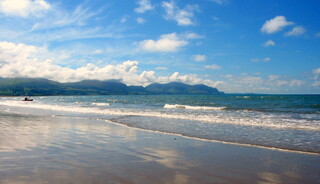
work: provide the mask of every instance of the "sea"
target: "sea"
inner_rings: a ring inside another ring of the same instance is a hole
[[[34,101],[30,102],[22,101],[23,97],[0,97],[0,106],[2,110],[0,113],[1,121],[14,121],[14,118],[33,115],[34,116],[67,117],[86,119],[91,119],[103,120],[107,123],[122,125],[132,128],[167,134],[171,134],[188,138],[206,141],[218,142],[271,149],[316,154],[320,154],[320,95],[278,95],[236,94],[228,94],[224,95],[117,95],[95,96],[48,96],[32,97]]]

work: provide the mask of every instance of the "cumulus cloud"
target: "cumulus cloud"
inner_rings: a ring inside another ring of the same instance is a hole
[[[287,36],[299,36],[305,33],[306,31],[307,30],[303,27],[301,26],[297,26],[295,27],[290,31],[284,34]]]
[[[208,69],[217,70],[221,69],[221,67],[215,64],[211,65],[206,65],[205,68]]]
[[[314,69],[313,72],[314,76],[314,80],[317,80],[319,78],[320,74],[320,68],[316,68],[318,69]]]
[[[238,81],[243,84],[247,84],[251,86],[254,85],[259,84],[263,81],[262,77],[250,76],[246,76],[244,77],[240,80]]]
[[[264,23],[261,29],[261,32],[269,34],[272,34],[280,31],[284,28],[290,25],[294,24],[294,22],[287,21],[285,17],[283,16],[277,16],[274,18],[269,20]]]
[[[207,55],[194,55],[193,58],[196,62],[201,62],[205,61],[207,57],[205,56]]]
[[[276,44],[274,41],[270,40],[269,40],[263,44],[264,47],[275,46]]]
[[[269,80],[272,80],[270,81],[275,80],[281,77],[277,75],[268,75]]]
[[[218,81],[204,80],[200,78],[196,75],[192,74],[186,75],[180,75],[180,73],[179,72],[175,72],[170,76],[163,76],[158,78],[158,82],[160,83],[175,82],[181,82],[191,84],[204,84],[213,87],[217,87],[218,85],[223,83],[222,81]]]
[[[313,81],[294,79],[296,78],[291,78],[287,76],[275,75],[270,75],[266,76],[262,75],[260,76],[256,76],[251,74],[245,73],[246,74],[234,75],[225,75],[226,81],[220,85],[219,84],[219,89],[223,91],[232,93],[236,92],[247,93],[245,92],[252,93],[269,93],[273,94],[286,92],[287,93],[303,93],[307,92],[308,94],[308,89],[316,87],[316,88],[320,87],[320,81],[318,80]],[[320,73],[320,67],[319,71],[315,71],[315,73]]]
[[[320,86],[320,81],[314,81],[312,84],[312,86],[316,87]]]
[[[102,54],[103,52],[104,51],[99,49],[94,51],[93,50],[93,54]]]
[[[141,18],[143,17],[139,17],[136,19],[138,24],[144,24],[145,23],[145,19]]]
[[[209,0],[211,1],[220,5],[221,5],[227,2],[227,0]]]
[[[186,26],[195,24],[194,23],[193,20],[192,20],[194,16],[194,12],[199,10],[197,9],[199,9],[197,5],[188,5],[183,9],[181,9],[172,2],[165,2],[165,0],[162,4],[162,6],[165,10],[166,14],[164,18],[168,20],[172,20],[176,21],[178,25]]]
[[[205,36],[200,35],[196,33],[188,32],[190,33],[187,33],[183,34],[183,38],[184,37],[187,39],[200,39],[204,37]]]
[[[135,8],[135,12],[139,13],[143,13],[149,10],[155,9],[154,8],[151,3],[150,0],[140,0],[137,2],[138,6],[139,7]]]
[[[303,81],[294,79],[290,80],[284,80],[276,79],[278,80],[273,80],[272,83],[268,84],[271,85],[273,85],[279,87],[287,86],[294,87],[298,87],[303,85],[304,84],[306,83]]]
[[[146,51],[151,52],[174,52],[178,50],[182,47],[188,44],[188,42],[179,37],[176,33],[172,33],[170,34],[166,34],[161,36],[160,39],[156,40],[145,40],[140,42],[140,48],[141,48]]]
[[[223,76],[226,78],[233,78],[234,76],[235,75],[228,74]]]
[[[39,56],[43,55],[47,55],[48,50],[45,48],[22,44],[18,44],[7,42],[0,42],[0,77],[29,77],[33,78],[37,77],[41,78],[45,78],[61,82],[72,82],[87,79],[96,79],[101,80],[116,79],[120,80],[129,85],[147,85],[154,82],[164,83],[176,81],[179,82],[184,82],[190,84],[198,84],[202,83],[214,87],[222,82],[217,81],[205,80],[193,74],[180,75],[180,74],[176,72],[169,76],[157,76],[155,71],[139,71],[138,67],[139,63],[138,61],[126,61],[122,63],[114,65],[97,66],[94,64],[90,63],[84,66],[76,68],[63,67],[55,64],[49,59],[44,59]],[[166,69],[165,67],[160,69]]]
[[[47,2],[43,0],[1,0],[0,3],[0,12],[8,16],[16,16],[25,18],[31,16],[31,15],[40,17],[45,12],[51,8],[51,5]]]
[[[254,62],[260,62],[260,59],[258,58],[252,58],[251,61]]]
[[[166,67],[157,67],[154,69],[159,70],[168,70],[168,68]]]
[[[271,61],[271,58],[269,57],[265,57],[267,58],[261,58],[263,59],[257,58],[252,58],[251,61],[254,62],[267,62]]]
[[[307,81],[290,78],[286,76],[276,75],[266,75],[268,76],[260,75],[258,76],[246,73],[245,74],[235,75],[225,75],[226,81],[218,87],[223,91],[228,92],[243,92],[241,93],[247,92],[252,93],[250,92],[257,93],[283,93],[285,90],[289,93],[293,93],[300,92],[306,89],[317,84],[316,82],[311,83]]]
[[[267,57],[263,59],[263,61],[268,62],[272,59],[269,57]]]
[[[291,80],[289,84],[291,87],[297,86],[301,86],[305,84],[305,82],[301,80]]]

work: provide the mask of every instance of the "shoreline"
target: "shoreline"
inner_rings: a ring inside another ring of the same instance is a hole
[[[81,183],[195,183],[285,183],[315,183],[319,181],[320,161],[319,155],[297,153],[271,149],[195,139],[176,135],[138,129],[100,119],[85,119],[81,117],[60,117],[39,112],[26,115],[20,114],[16,117],[14,113],[7,117],[0,117],[0,158],[0,184],[19,183]]]
[[[290,152],[303,154],[316,155],[320,155],[320,153],[319,152],[304,150],[299,150],[289,149],[278,147],[273,147],[255,144],[245,143],[232,142],[221,140],[213,139],[209,139],[198,137],[193,137],[186,135],[176,133],[172,133],[163,131],[154,130],[143,128],[128,125],[128,124],[119,123],[111,120],[105,119],[105,121],[109,123],[113,123],[118,125],[135,129],[145,131],[160,133],[169,135],[173,135],[191,139],[209,142],[214,142],[226,144],[237,145],[249,147],[255,147],[265,149],[273,150],[277,150],[285,152]],[[46,113],[59,112],[60,114],[60,111],[56,109],[44,109],[41,107],[29,107],[27,102],[26,104],[22,105],[12,105],[12,106],[7,104],[2,106],[4,107],[8,107],[13,108],[19,111],[21,110],[27,112],[33,112],[31,111],[38,112],[43,112],[45,115]],[[74,115],[78,113],[78,111],[73,111],[73,108],[68,110],[63,113],[70,113]],[[86,112],[83,114],[88,114],[95,113],[100,114],[101,112],[100,113],[94,112]],[[120,114],[109,114],[110,116],[114,115],[116,116],[120,116]],[[228,123],[216,123],[219,124],[224,124],[228,125]],[[133,114],[129,114],[129,116],[131,115]],[[158,117],[156,118],[160,118],[162,117]]]
[[[186,136],[181,134],[170,133],[166,132],[159,131],[147,129],[135,127],[119,123],[110,121],[111,120],[105,120],[106,122],[134,129],[138,129],[137,130],[150,132],[163,134],[168,135],[179,136],[179,137],[193,140],[197,140],[207,142],[218,143],[232,145],[238,146],[251,147],[265,149],[277,151],[294,153],[310,155],[320,156],[320,153],[304,151],[294,150],[286,149],[282,148],[270,147],[258,145],[249,144],[232,142],[222,141],[221,140],[207,139],[195,137]]]

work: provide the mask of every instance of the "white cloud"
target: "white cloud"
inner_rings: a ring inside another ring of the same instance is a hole
[[[263,59],[263,61],[268,62],[272,59],[269,57],[267,57]]]
[[[311,87],[313,83],[309,83],[306,81],[300,80],[292,78],[288,78],[287,76],[273,75],[269,75],[265,77],[263,75],[259,76],[254,76],[249,74],[243,75],[242,74],[237,76],[233,75],[229,75],[225,76],[228,81],[222,84],[219,88],[223,91],[230,92],[234,92],[236,91],[244,93],[246,92],[261,93],[282,93],[286,91],[290,93],[295,93],[300,90],[303,91],[307,86]]]
[[[269,80],[273,81],[271,80],[275,80],[281,77],[277,75],[270,75],[268,76]]]
[[[206,65],[205,68],[208,69],[217,70],[221,69],[221,67],[215,64],[211,65]]]
[[[43,15],[43,13],[50,9],[51,7],[51,5],[47,2],[43,0],[1,0],[0,3],[0,12],[6,15],[11,16],[16,16],[25,18],[31,16],[31,15],[39,17]]]
[[[181,82],[189,84],[204,84],[212,87],[216,87],[224,82],[220,81],[218,81],[204,80],[200,78],[196,75],[192,74],[186,75],[180,75],[179,72],[175,72],[170,76],[163,76],[158,78],[157,82],[161,83],[176,82]]]
[[[220,5],[224,4],[224,3],[228,1],[226,0],[209,0]]]
[[[305,33],[306,31],[306,29],[301,26],[297,26],[295,27],[290,31],[284,34],[287,36],[299,36]]]
[[[320,81],[314,81],[312,84],[312,86],[316,87],[320,86]]]
[[[251,61],[254,62],[267,62],[271,61],[271,58],[269,57],[267,57],[262,59],[258,58],[252,58]]]
[[[150,0],[140,0],[136,3],[140,6],[136,8],[135,7],[135,12],[139,13],[143,13],[149,10],[155,9],[154,8],[151,3]]]
[[[183,9],[181,9],[178,7],[172,2],[165,2],[165,0],[162,4],[162,6],[165,10],[166,12],[165,19],[169,20],[173,20],[177,22],[178,25],[186,26],[190,25],[194,25],[193,19],[194,15],[194,12],[198,10],[199,9],[197,5],[188,5]]]
[[[143,17],[139,17],[135,20],[137,20],[137,23],[142,24],[146,23],[145,22],[145,19],[141,18]]]
[[[91,26],[87,26],[88,24],[101,18],[99,15],[104,16],[102,13],[104,11],[104,7],[97,9],[92,10],[84,4],[80,4],[73,9],[67,11],[62,7],[60,7],[56,4],[50,6],[50,10],[45,13],[43,17],[39,18],[35,18],[23,19],[24,23],[14,23],[13,26],[6,21],[8,24],[1,26],[6,28],[5,29],[1,28],[0,33],[5,33],[0,35],[0,40],[18,40],[21,42],[37,43],[41,44],[51,42],[49,41],[69,40],[87,38],[91,38],[98,37],[96,38],[107,37],[116,37],[120,34],[116,27],[121,30],[121,26],[117,23],[110,24],[104,27],[97,25]],[[117,35],[111,34],[109,32],[117,32]]]
[[[320,32],[319,32],[315,34],[315,37],[320,38]]]
[[[168,70],[168,68],[166,67],[157,67],[154,69],[159,70]]]
[[[241,84],[248,85],[249,87],[252,86],[257,85],[262,83],[263,79],[261,77],[251,76],[244,76],[244,77],[236,79],[234,80],[239,81],[237,82]]]
[[[96,50],[92,53],[95,54],[102,54],[103,52],[103,51],[99,49],[100,50]]]
[[[207,57],[205,56],[207,55],[194,55],[193,57],[196,62],[201,62],[205,61]]]
[[[301,86],[305,84],[305,82],[301,80],[291,80],[289,84],[289,86],[293,87],[296,86]]]
[[[252,58],[251,61],[254,62],[260,62],[260,59],[258,58]]]
[[[273,82],[273,86],[274,85],[278,87],[284,86],[289,84],[289,81],[283,80],[276,80]]]
[[[196,33],[194,33],[188,32],[190,33],[186,33],[182,35],[187,39],[199,39],[205,37]]]
[[[269,34],[275,33],[280,31],[285,27],[294,24],[293,22],[287,21],[285,17],[283,16],[277,16],[274,18],[269,20],[264,23],[261,29],[261,32]]]
[[[22,44],[18,44],[7,42],[0,42],[0,77],[30,77],[34,78],[36,77],[49,79],[61,82],[72,82],[87,79],[96,79],[101,80],[114,79],[118,79],[129,85],[147,85],[154,82],[164,83],[176,81],[183,82],[190,84],[198,84],[203,83],[214,87],[222,82],[219,81],[204,80],[193,74],[181,75],[176,72],[169,76],[160,76],[158,77],[154,71],[145,71],[139,72],[138,67],[139,61],[128,61],[115,65],[107,65],[99,67],[91,63],[81,67],[75,68],[64,67],[54,64],[51,60],[39,57],[44,55],[48,55],[47,50],[45,48]]]
[[[320,74],[320,68],[316,68],[318,69],[314,69],[313,72],[314,76],[314,80],[317,80],[319,78]]]
[[[91,8],[86,6],[86,4],[79,4],[73,11],[67,12],[60,9],[62,8],[56,7],[54,9],[54,13],[47,18],[51,21],[52,21],[52,25],[49,24],[49,26],[61,26],[59,27],[74,25],[78,26],[82,26],[87,25],[87,21],[94,17],[95,17],[100,14],[104,11],[103,7],[99,9],[91,10]],[[126,22],[126,17],[125,16],[121,19],[121,23],[122,21]],[[45,23],[43,24],[48,25],[46,21]]]
[[[145,40],[140,42],[140,48],[141,48],[146,51],[151,52],[174,52],[178,50],[182,47],[188,44],[188,42],[180,38],[179,37],[176,33],[172,33],[170,34],[166,34],[161,36],[159,40]]]
[[[211,17],[213,21],[214,19],[214,23],[215,22],[219,23],[220,22],[220,18],[216,16],[213,16]]]
[[[25,42],[39,42],[40,44],[47,41],[60,41],[75,40],[79,39],[100,38],[115,38],[119,36],[120,35],[113,34],[111,31],[97,27],[91,28],[86,27],[82,28],[81,28],[69,27],[71,28],[57,29],[51,30],[47,32],[35,33],[29,33],[27,37],[24,37],[20,36],[19,39]]]
[[[122,24],[126,22],[127,22],[127,17],[125,16],[121,18],[120,23],[122,23]]]
[[[21,44],[22,43],[17,44],[9,42],[0,42],[0,65],[11,64],[11,62],[22,62],[29,59],[30,58],[34,57],[38,57],[42,55],[47,55],[47,51],[45,48],[41,47],[37,47],[29,45]]]
[[[264,47],[275,46],[276,44],[274,41],[270,40],[269,40],[263,44]]]
[[[228,78],[233,78],[234,76],[235,75],[228,74],[223,77]]]

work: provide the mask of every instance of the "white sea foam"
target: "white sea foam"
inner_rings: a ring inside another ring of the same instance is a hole
[[[165,108],[169,108],[167,109],[173,108],[178,109],[182,109],[197,110],[222,110],[226,108],[227,107],[215,107],[201,106],[197,106],[183,105],[177,104],[173,105],[169,104],[165,104],[164,107]]]
[[[236,96],[236,98],[241,99],[249,99],[253,97],[248,96]]]
[[[109,106],[111,104],[107,103],[92,103],[92,105],[101,106]]]
[[[193,113],[187,112],[179,112],[144,109],[122,108],[115,108],[101,109],[97,107],[82,107],[76,104],[64,105],[42,104],[44,103],[38,102],[28,103],[20,101],[0,101],[0,105],[19,107],[28,108],[35,108],[40,109],[57,111],[64,112],[78,113],[93,114],[108,115],[129,116],[135,116],[156,117],[170,119],[179,119],[196,121],[206,123],[220,123],[237,125],[246,126],[253,126],[273,128],[280,129],[296,129],[316,131],[320,131],[320,120],[293,119],[289,117],[283,117],[278,115],[261,113],[259,112],[249,112],[239,111],[235,112],[223,111],[214,111],[214,113],[204,113],[197,111]],[[193,108],[198,106],[183,106]],[[173,108],[175,105],[172,105]]]

